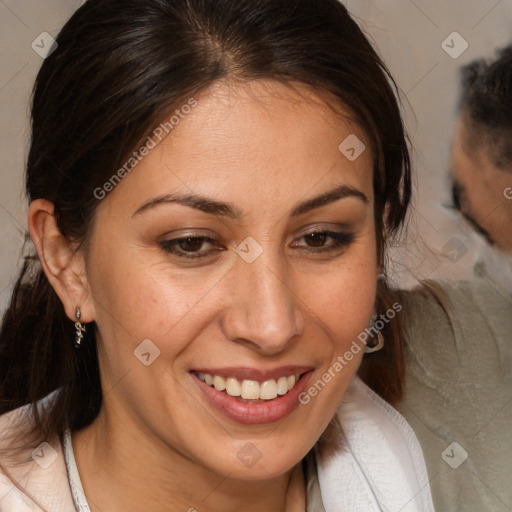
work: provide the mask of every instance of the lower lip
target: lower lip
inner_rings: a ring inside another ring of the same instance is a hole
[[[196,374],[191,373],[198,386],[204,394],[210,404],[228,418],[235,422],[245,424],[265,424],[280,421],[292,413],[300,404],[298,398],[299,394],[304,390],[312,372],[310,371],[303,374],[300,379],[290,391],[284,395],[275,398],[266,402],[254,403],[247,403],[238,401],[237,399],[208,385],[198,378]]]

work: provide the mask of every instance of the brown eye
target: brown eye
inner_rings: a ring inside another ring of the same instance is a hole
[[[159,243],[164,251],[182,258],[186,258],[190,259],[197,258],[204,258],[212,255],[213,253],[221,251],[225,249],[217,244],[213,239],[203,236],[196,237],[183,237],[170,240],[165,240]],[[204,251],[204,246],[209,246],[217,246]]]
[[[299,240],[305,240],[305,245],[294,242],[293,246],[311,253],[319,253],[331,251],[345,247],[347,247],[352,243],[355,238],[355,234],[353,233],[326,231],[322,231],[318,230],[304,235]]]
[[[312,233],[310,234],[305,236],[304,238],[309,242],[309,246],[314,247],[323,247],[325,243],[327,237],[327,233]]]
[[[186,238],[188,239],[183,239],[179,240],[178,244],[179,248],[185,251],[186,252],[194,252],[199,251],[202,247],[205,241],[201,238]]]

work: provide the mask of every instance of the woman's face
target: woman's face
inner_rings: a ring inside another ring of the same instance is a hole
[[[103,413],[122,427],[154,441],[176,460],[188,460],[216,473],[247,480],[264,479],[287,472],[311,449],[329,423],[361,361],[363,350],[354,351],[352,360],[340,365],[339,360],[370,322],[376,291],[377,263],[372,184],[373,155],[364,132],[356,124],[339,115],[306,90],[301,93],[269,80],[239,85],[218,85],[195,97],[197,104],[159,145],[152,149],[99,205],[87,256],[87,277],[99,336],[98,343],[104,398]],[[320,379],[315,396],[304,395]]]

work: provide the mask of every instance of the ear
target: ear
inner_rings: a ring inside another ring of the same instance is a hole
[[[51,285],[61,300],[68,318],[74,322],[76,321],[76,308],[80,306],[81,314],[81,322],[86,323],[94,321],[94,308],[89,289],[83,254],[76,251],[75,246],[64,237],[57,226],[54,215],[54,204],[44,199],[38,199],[31,202],[28,213],[28,226],[44,272]]]

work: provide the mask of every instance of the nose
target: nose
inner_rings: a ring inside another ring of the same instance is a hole
[[[236,263],[230,274],[229,285],[229,302],[224,310],[221,324],[225,335],[231,341],[244,344],[265,355],[273,355],[281,352],[303,331],[304,323],[300,299],[291,288],[291,280],[286,276],[284,271],[275,265],[270,266],[269,261],[261,255],[255,262],[247,263],[241,259]]]

